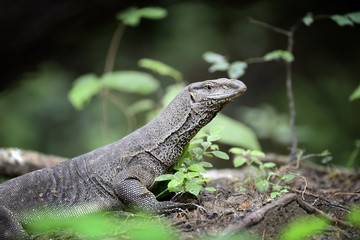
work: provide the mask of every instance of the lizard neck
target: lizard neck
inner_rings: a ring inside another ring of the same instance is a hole
[[[157,140],[152,142],[156,143],[150,152],[165,165],[169,167],[175,164],[178,160],[188,142],[195,136],[198,131],[215,117],[216,113],[221,110],[222,106],[218,106],[215,111],[214,108],[208,109],[203,105],[201,111],[197,111],[191,103],[191,98],[187,87],[163,110],[164,111],[146,125],[146,131],[145,135],[153,139]]]

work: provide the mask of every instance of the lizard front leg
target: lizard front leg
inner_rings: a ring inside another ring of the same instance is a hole
[[[138,210],[150,213],[156,212],[157,213],[167,213],[177,211],[183,209],[191,209],[202,208],[196,204],[188,203],[181,203],[169,201],[157,201],[155,195],[146,188],[148,187],[153,180],[148,178],[148,171],[142,171],[138,169],[134,173],[134,170],[127,169],[126,171],[119,172],[114,184],[115,192],[127,207],[138,209]]]

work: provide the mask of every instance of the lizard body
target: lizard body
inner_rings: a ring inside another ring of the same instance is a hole
[[[154,179],[158,176],[169,172],[174,164],[176,164],[186,145],[201,128],[213,119],[216,114],[228,103],[236,99],[246,91],[246,87],[240,80],[222,78],[215,80],[209,80],[190,84],[176,96],[174,100],[154,119],[134,132],[117,141],[51,167],[38,170],[10,180],[0,184],[0,239],[22,239],[28,237],[25,229],[36,217],[40,218],[45,216],[57,218],[75,217],[103,210],[111,210],[120,209],[125,206],[134,206],[145,211],[156,211],[160,212],[164,209],[180,207],[180,203],[166,201],[158,202],[151,191],[155,185]],[[51,216],[56,212],[60,216]],[[37,214],[40,208],[41,214]]]

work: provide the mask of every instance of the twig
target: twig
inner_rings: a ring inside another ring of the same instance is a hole
[[[360,195],[360,193],[350,192],[336,192],[338,193],[334,193],[334,195],[347,195],[356,196]]]
[[[134,130],[136,123],[136,119],[132,112],[127,110],[128,108],[121,98],[110,93],[105,97],[109,100],[118,108],[123,112],[127,120],[128,130],[130,133],[133,129]]]
[[[348,228],[353,226],[347,222],[341,220],[335,217],[332,217],[328,215],[319,209],[304,201],[299,198],[297,198],[297,202],[304,208],[308,211],[310,212],[314,212],[318,214],[322,217],[323,217],[333,223],[336,223],[341,226]]]
[[[286,61],[286,85],[288,102],[290,117],[290,127],[292,138],[292,143],[288,161],[293,161],[297,150],[297,145],[298,145],[296,133],[295,128],[295,114],[296,116],[295,107],[293,94],[292,87],[292,65],[291,61]],[[283,35],[287,37],[287,51],[293,54],[294,40],[294,34],[300,22],[298,22],[289,29],[291,30],[286,30],[269,24],[249,17],[249,22],[259,26],[263,27],[272,31]]]
[[[253,18],[250,17],[248,18],[250,23],[261,26],[274,32],[276,32],[282,34],[286,36],[289,36],[289,31],[283,29],[269,24],[268,23],[253,19]]]
[[[100,103],[101,119],[101,126],[103,141],[107,142],[108,134],[107,130],[108,126],[108,115],[107,104],[106,100],[108,95],[108,89],[104,88],[100,90],[100,99],[101,105]]]
[[[115,60],[117,50],[122,37],[123,33],[125,29],[125,24],[121,21],[118,26],[114,34],[109,47],[105,63],[104,69],[104,73],[105,73],[113,71]]]
[[[106,57],[104,68],[104,73],[112,72],[114,67],[115,59],[118,47],[125,29],[125,24],[121,21],[118,26],[112,38]],[[108,89],[102,89],[100,93],[101,103],[101,109],[102,115],[101,113],[102,131],[103,139],[107,139],[108,134],[107,133],[108,120],[107,118],[108,114],[106,102],[106,97],[107,99],[109,93]]]
[[[290,115],[290,126],[292,137],[292,143],[291,150],[289,156],[289,162],[293,160],[295,156],[297,149],[297,138],[295,128],[295,119],[296,115],[295,106],[292,87],[292,62],[287,60],[286,65],[286,87],[287,91],[288,103]],[[291,53],[292,54],[293,53],[294,39],[294,33],[296,28],[292,27],[290,31],[288,33],[288,42],[287,51]]]

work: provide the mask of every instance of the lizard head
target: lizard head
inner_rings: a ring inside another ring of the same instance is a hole
[[[189,91],[191,99],[191,104],[193,107],[193,109],[200,109],[209,111],[217,111],[221,110],[224,105],[234,100],[244,94],[247,89],[244,83],[240,81],[235,79],[219,78],[220,79],[210,80],[199,82],[193,83],[189,85]]]

